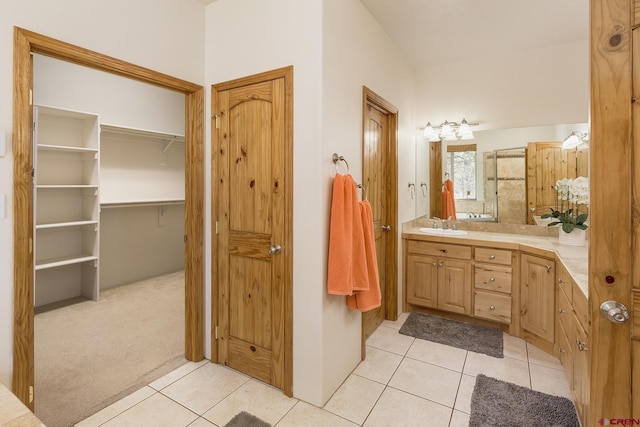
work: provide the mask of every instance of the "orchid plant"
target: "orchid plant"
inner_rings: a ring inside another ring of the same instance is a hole
[[[587,213],[580,213],[580,205],[589,206],[589,185],[588,178],[580,176],[574,179],[562,179],[557,181],[555,187],[560,205],[556,205],[556,209],[551,208],[551,213],[542,215],[543,219],[551,218],[553,220],[547,226],[561,225],[564,232],[568,233],[572,232],[575,228],[584,230],[588,227],[585,223],[588,217]]]

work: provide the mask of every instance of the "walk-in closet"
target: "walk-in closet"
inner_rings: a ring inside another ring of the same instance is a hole
[[[184,363],[184,201],[185,197],[184,94],[171,91],[40,55],[34,55],[34,269],[36,414],[50,427],[74,424]]]

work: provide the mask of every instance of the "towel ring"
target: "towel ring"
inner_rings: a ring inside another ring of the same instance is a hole
[[[335,166],[336,173],[340,173],[338,171],[338,162],[341,161],[345,163],[347,170],[347,175],[349,172],[349,165],[344,156],[341,156],[336,153],[333,153],[332,158],[332,160]]]
[[[366,189],[363,184],[357,184],[356,187],[362,190],[362,200],[365,200],[366,198]]]

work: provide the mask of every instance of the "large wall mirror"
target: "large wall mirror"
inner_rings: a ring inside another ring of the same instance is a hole
[[[588,176],[588,161],[589,153],[588,142],[569,150],[561,150],[561,142],[574,131],[588,133],[588,123],[555,125],[476,131],[474,141],[442,141],[435,153],[432,144],[421,136],[416,136],[415,156],[416,164],[415,191],[415,218],[437,216],[437,200],[431,196],[442,191],[443,180],[453,178],[458,184],[454,193],[458,221],[483,221],[510,224],[536,224],[536,219],[546,212],[556,197],[555,184],[557,180],[579,176]],[[435,164],[442,169],[434,174],[429,165],[434,155],[439,157],[441,164]]]

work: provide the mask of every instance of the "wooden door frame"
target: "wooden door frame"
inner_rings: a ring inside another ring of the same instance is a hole
[[[33,64],[31,55],[35,53],[128,78],[185,94],[185,357],[192,361],[200,361],[204,356],[204,124],[204,87],[105,55],[14,26],[13,79],[13,247],[13,265],[14,305],[12,387],[14,394],[33,411],[34,357],[34,299],[33,254],[31,248],[33,237],[33,115],[31,97],[33,86]]]
[[[216,84],[211,86],[211,112],[212,176],[211,198],[212,202],[212,229],[215,230],[220,206],[216,192],[221,181],[220,153],[217,148],[219,136],[216,130],[215,122],[220,110],[217,104],[217,93],[223,91],[235,88],[283,78],[285,83],[285,144],[283,148],[285,155],[284,175],[285,187],[285,199],[284,216],[285,238],[283,248],[288,248],[285,260],[284,299],[284,393],[291,397],[293,393],[293,239],[293,65]],[[212,237],[211,272],[212,281],[211,290],[211,318],[212,326],[211,347],[212,362],[219,363],[219,355],[220,347],[217,341],[216,325],[222,312],[220,308],[218,270],[218,245],[217,234],[213,233]]]
[[[387,234],[388,238],[386,247],[385,260],[386,281],[385,292],[385,315],[385,320],[396,320],[398,316],[398,235],[398,187],[398,156],[397,152],[398,138],[398,109],[366,86],[363,86],[362,111],[362,143],[364,143],[365,115],[368,104],[373,105],[387,115],[389,119],[389,146],[385,147],[385,167],[388,172],[388,179],[384,185],[386,198],[385,202],[386,210],[385,217],[392,226]],[[365,349],[363,329],[363,358]],[[364,164],[364,157],[361,162]]]
[[[430,195],[429,218],[438,217],[442,217],[442,199],[443,177],[442,166],[443,162],[442,155],[442,141],[429,141],[429,167],[430,185],[432,190]]]

